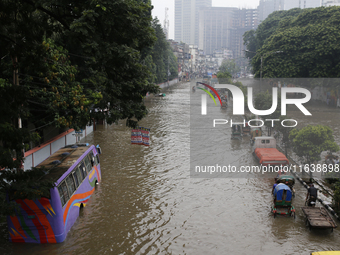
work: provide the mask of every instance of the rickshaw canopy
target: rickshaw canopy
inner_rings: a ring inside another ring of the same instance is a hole
[[[275,187],[274,192],[274,196],[275,196],[277,201],[281,201],[283,200],[287,201],[287,202],[292,200],[292,192],[290,188],[285,184],[281,183],[280,183]],[[284,196],[285,194],[285,198]]]
[[[277,182],[281,183],[285,183],[287,182],[289,186],[293,186],[295,183],[295,178],[293,176],[289,175],[281,175],[277,177]]]

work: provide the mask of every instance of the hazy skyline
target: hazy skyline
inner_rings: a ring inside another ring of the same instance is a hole
[[[151,0],[152,4],[154,7],[152,11],[152,16],[158,18],[162,27],[163,27],[165,15],[165,8],[168,8],[169,30],[170,30],[169,35],[169,39],[174,39],[174,0]],[[251,8],[257,8],[258,5],[260,0],[241,0],[237,1],[227,0],[212,0],[212,6],[215,7],[226,7]]]

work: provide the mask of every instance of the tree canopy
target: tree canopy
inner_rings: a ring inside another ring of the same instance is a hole
[[[340,45],[337,43],[340,39],[340,33],[338,29],[338,21],[340,17],[340,7],[326,7],[306,9],[292,9],[288,11],[281,11],[272,13],[265,21],[261,23],[255,32],[249,32],[244,35],[244,40],[249,51],[257,51],[256,54],[252,59],[252,65],[256,77],[260,77],[261,61],[261,56],[263,73],[262,77],[284,77],[305,78],[309,77],[313,78],[326,77],[332,78],[340,76]],[[248,57],[253,57],[248,51]]]
[[[80,129],[94,119],[105,119],[109,124],[121,119],[127,119],[127,126],[133,126],[148,113],[142,98],[148,93],[158,93],[158,87],[155,82],[166,82],[168,70],[166,65],[169,59],[170,79],[177,76],[176,60],[157,20],[152,20],[151,13],[152,7],[150,1],[129,0],[105,1],[94,1],[86,0],[81,2],[58,0],[39,1],[35,0],[7,0],[0,3],[0,70],[2,74],[0,82],[0,94],[3,99],[1,106],[0,159],[7,158],[12,154],[13,149],[17,152],[15,156],[18,160],[17,167],[21,159],[20,151],[24,148],[24,143],[38,138],[42,127],[50,126]],[[13,168],[8,159],[7,162],[0,161],[0,166]],[[23,126],[19,131],[17,122],[20,116]]]
[[[305,164],[311,164],[316,162],[320,160],[320,156],[321,152],[326,151],[330,151],[334,152],[339,151],[339,146],[335,143],[332,130],[328,126],[318,125],[315,126],[309,125],[301,129],[294,129],[290,132],[289,137],[292,141],[293,150],[298,156],[302,158]]]
[[[178,76],[177,60],[173,53],[169,44],[166,39],[165,35],[161,26],[157,18],[153,20],[152,26],[155,30],[157,39],[151,53],[152,59],[154,64],[153,68],[153,72],[155,76],[155,81],[157,84],[167,81],[169,75],[170,81]],[[167,72],[169,68],[169,73]]]
[[[168,70],[166,64],[169,59],[170,78],[177,77],[177,67],[175,58],[157,20],[152,20],[150,0],[92,0],[76,1],[54,0],[5,0],[0,2],[0,93],[0,169],[9,169],[20,168],[23,157],[23,150],[27,149],[29,143],[40,139],[42,129],[51,126],[62,129],[72,128],[79,130],[95,119],[105,119],[109,124],[124,118],[128,126],[133,127],[148,113],[143,99],[147,93],[157,93],[159,89],[155,82],[166,82]],[[0,186],[5,187],[5,182],[1,179]]]
[[[220,67],[219,68],[219,72],[222,73],[228,73],[232,75],[234,75],[241,70],[240,69],[240,68],[236,63],[234,59],[224,59],[222,62]]]

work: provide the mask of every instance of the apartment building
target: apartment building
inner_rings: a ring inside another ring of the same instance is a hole
[[[201,7],[212,7],[212,0],[175,0],[175,41],[182,42],[193,45],[199,45],[199,11]]]

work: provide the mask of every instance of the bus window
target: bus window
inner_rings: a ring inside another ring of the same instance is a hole
[[[97,155],[93,157],[94,161],[94,165],[98,165],[97,156]]]
[[[81,180],[78,180],[78,178],[76,174],[76,171],[73,171],[72,173],[75,183],[75,187],[77,188],[81,182]]]
[[[96,157],[97,163],[95,164],[99,164],[100,162],[99,158],[99,154],[97,154]]]
[[[70,175],[66,178],[67,188],[68,186],[69,195],[72,196],[72,195],[76,189],[74,182],[73,177],[74,176]]]
[[[91,166],[92,168],[95,164],[95,158],[92,151],[89,153],[89,157],[91,164]]]
[[[83,179],[82,172],[81,174],[82,170],[78,167],[77,166],[75,173],[79,182],[79,184],[81,184]]]
[[[62,206],[64,206],[69,199],[69,195],[67,189],[67,187],[65,181],[64,181],[59,185],[58,189],[61,200]]]
[[[91,162],[88,154],[84,159],[84,160],[86,167],[87,172],[90,172],[92,168]]]
[[[82,173],[82,179],[85,179],[87,175],[87,173],[84,162],[82,161],[79,166],[80,169]]]

